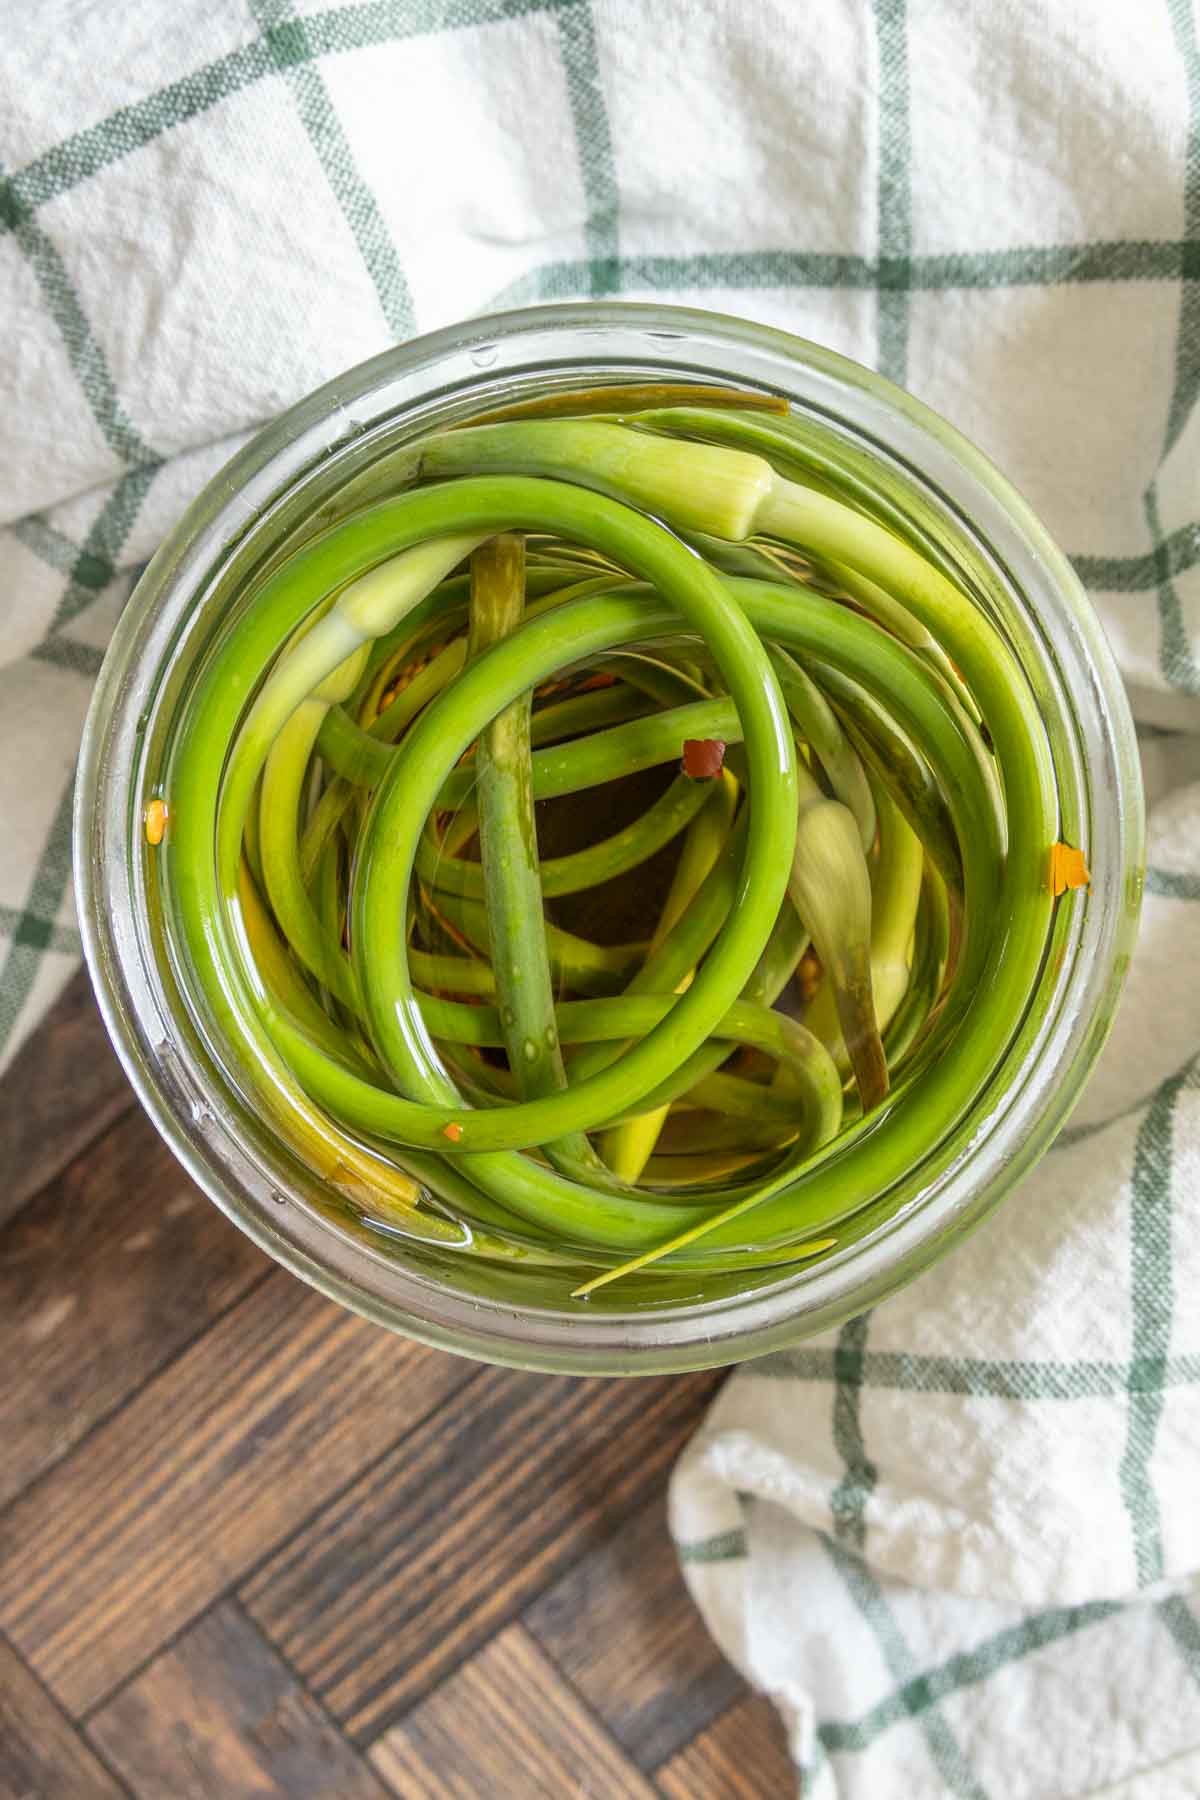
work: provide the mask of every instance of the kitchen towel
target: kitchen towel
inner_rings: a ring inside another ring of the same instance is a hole
[[[822,341],[898,379],[974,438],[1022,488],[1073,559],[1109,630],[1138,717],[1152,802],[1145,921],[1113,1041],[1061,1143],[974,1241],[867,1319],[733,1376],[676,1475],[671,1506],[686,1573],[718,1640],[783,1709],[807,1800],[1118,1794],[1162,1800],[1200,1787],[1200,1246],[1200,46],[1194,0],[368,0],[342,5],[309,0],[46,0],[8,11],[0,57],[0,1066],[11,1057],[79,960],[67,848],[72,771],[91,681],[138,570],[189,498],[260,423],[342,368],[414,332],[508,305],[599,296],[676,300],[759,319]]]

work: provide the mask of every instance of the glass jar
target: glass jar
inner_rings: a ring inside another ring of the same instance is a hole
[[[729,1364],[833,1326],[914,1277],[981,1221],[1045,1149],[1067,1114],[1108,1032],[1136,926],[1141,887],[1142,805],[1135,739],[1121,684],[1096,617],[1066,560],[1022,500],[986,459],[941,419],[883,379],[832,352],[772,329],[695,310],[606,302],[531,309],[459,325],[396,348],[336,379],[267,428],[202,491],[148,568],[116,631],[88,716],[76,791],[75,870],[84,947],[109,1031],[142,1103],[190,1175],[267,1253],[332,1297],[381,1324],[458,1353],[532,1369],[585,1374],[645,1374]],[[1034,1000],[973,1107],[897,1183],[840,1226],[837,1247],[817,1262],[704,1284],[704,1292],[628,1300],[618,1282],[585,1305],[563,1306],[527,1275],[369,1230],[302,1162],[225,1074],[186,1000],[142,827],[179,706],[248,579],[351,507],[387,488],[379,460],[418,435],[511,402],[604,383],[728,384],[781,396],[859,453],[865,491],[943,559],[1008,640],[1036,697],[1051,743],[1063,838],[1085,852],[1091,890],[1055,910]]]

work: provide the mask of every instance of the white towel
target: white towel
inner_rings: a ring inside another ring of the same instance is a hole
[[[1112,637],[1141,723],[1153,804],[1146,920],[1112,1044],[1061,1144],[974,1241],[866,1321],[735,1376],[675,1479],[672,1506],[690,1580],[720,1642],[787,1714],[808,1797],[1200,1795],[1200,1618],[1189,1582],[1200,1565],[1200,58],[1193,0],[656,0],[212,0],[42,1],[8,10],[0,58],[0,1066],[58,991],[78,956],[66,846],[71,773],[90,681],[134,574],[188,498],[251,429],[340,369],[412,332],[520,301],[605,295],[678,299],[783,325],[884,369],[974,437],[1024,490],[1076,562]]]

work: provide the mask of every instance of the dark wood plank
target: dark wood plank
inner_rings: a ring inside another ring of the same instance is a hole
[[[722,1377],[720,1373],[647,1381],[582,1381],[489,1370],[458,1393],[392,1454],[383,1459],[242,1589],[252,1614],[357,1742],[370,1743],[580,1555],[607,1537],[656,1493]]]
[[[139,1107],[123,1118],[0,1232],[0,1365],[7,1373],[0,1387],[0,1504],[65,1454],[83,1434],[250,1286],[269,1266],[267,1260],[189,1181]]]
[[[372,1749],[372,1760],[403,1800],[490,1800],[520,1796],[520,1800],[562,1800],[565,1795],[590,1795],[605,1800],[652,1800],[654,1790],[600,1727],[519,1624],[505,1629]]]
[[[82,1149],[136,1101],[108,1039],[85,969],[79,971],[0,1079],[0,1223],[17,1212],[42,1187],[61,1173]]]
[[[336,1731],[234,1602],[225,1602],[203,1618],[90,1721],[89,1731],[138,1800],[213,1800],[215,1796],[254,1796],[257,1800],[384,1800],[389,1790]]]
[[[0,1640],[0,1800],[119,1800],[124,1791],[7,1643]]]
[[[797,1771],[787,1752],[785,1735],[777,1710],[761,1695],[749,1694],[659,1770],[655,1783],[667,1800],[793,1800],[799,1791]]]
[[[405,1342],[336,1307],[279,1270],[247,1296],[63,1462],[19,1496],[0,1525],[0,1627],[6,1630],[69,1711],[79,1714],[102,1700],[215,1597],[473,1373],[471,1365]]]
[[[682,1581],[667,1528],[663,1500],[644,1509],[628,1526],[584,1558],[527,1610],[523,1621],[535,1639],[572,1682],[639,1766],[650,1771],[675,1753],[749,1690],[710,1638]]]

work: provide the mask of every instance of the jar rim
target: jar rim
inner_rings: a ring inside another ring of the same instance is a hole
[[[1096,616],[1069,564],[1021,497],[980,451],[920,402],[846,357],[773,328],[694,309],[612,301],[528,308],[447,327],[362,363],[286,411],[245,446],[197,497],[149,565],[112,638],[85,726],[75,794],[74,861],[83,946],[109,1032],[142,1103],[192,1178],[271,1256],[341,1303],[407,1335],[492,1362],[573,1373],[654,1373],[722,1364],[777,1348],[862,1310],[920,1271],[987,1215],[1060,1127],[1107,1033],[1138,918],[1143,825],[1136,743],[1122,684]],[[1056,684],[1070,710],[1093,893],[1077,908],[1031,1042],[1005,1051],[1003,1102],[913,1200],[845,1250],[736,1294],[645,1311],[532,1308],[467,1292],[385,1255],[295,1199],[277,1168],[271,1168],[198,1075],[138,926],[138,770],[164,672],[194,639],[211,575],[272,509],[367,454],[382,432],[467,395],[478,412],[516,384],[568,385],[629,378],[634,367],[656,379],[715,380],[765,388],[831,420],[909,469],[974,534],[1052,641]]]

